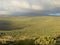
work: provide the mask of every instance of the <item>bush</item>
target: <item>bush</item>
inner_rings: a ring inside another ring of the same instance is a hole
[[[49,36],[45,37],[43,36],[41,37],[36,40],[35,41],[35,45],[55,45],[56,41],[57,40],[55,40],[51,37]]]
[[[36,38],[27,38],[26,37],[24,38],[24,37],[21,38],[20,36],[18,39],[12,37],[12,38],[9,38],[9,36],[4,36],[5,37],[4,40],[3,39],[0,42],[1,45],[55,45],[56,42],[56,40],[53,38],[49,36],[41,36],[37,38],[37,37]],[[5,38],[8,37],[8,39],[10,39],[10,40],[7,40]],[[20,39],[19,39],[20,38]],[[12,40],[11,40],[12,39]]]

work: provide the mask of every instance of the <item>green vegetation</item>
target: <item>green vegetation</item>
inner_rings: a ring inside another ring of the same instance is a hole
[[[56,43],[57,36],[58,37],[60,37],[59,34],[60,36],[60,16],[34,16],[36,17],[30,16],[31,17],[25,16],[18,16],[20,17],[16,16],[17,17],[9,16],[11,17],[6,16],[8,17],[0,17],[0,44],[3,45],[55,45]]]

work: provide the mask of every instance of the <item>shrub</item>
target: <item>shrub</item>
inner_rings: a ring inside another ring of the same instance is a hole
[[[49,36],[45,37],[43,36],[41,37],[36,40],[35,41],[35,45],[55,45],[56,41],[57,40],[55,40],[51,37]]]

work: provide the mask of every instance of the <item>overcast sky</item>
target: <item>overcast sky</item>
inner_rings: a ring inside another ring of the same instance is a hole
[[[0,14],[5,14],[3,15],[8,14],[21,13],[25,13],[32,12],[36,11],[34,12],[38,11],[44,13],[44,12],[55,13],[60,13],[60,0],[0,0]]]

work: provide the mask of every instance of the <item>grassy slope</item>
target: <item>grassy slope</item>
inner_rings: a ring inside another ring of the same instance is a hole
[[[10,23],[14,26],[21,28],[22,29],[17,29],[15,30],[16,29],[9,31],[0,31],[1,32],[7,33],[6,34],[6,35],[19,36],[34,36],[47,35],[52,35],[52,36],[56,34],[59,34],[60,32],[60,17],[56,16],[38,16],[34,17],[4,17],[2,18],[1,16],[0,20],[3,19],[3,20],[7,20],[12,21]]]

